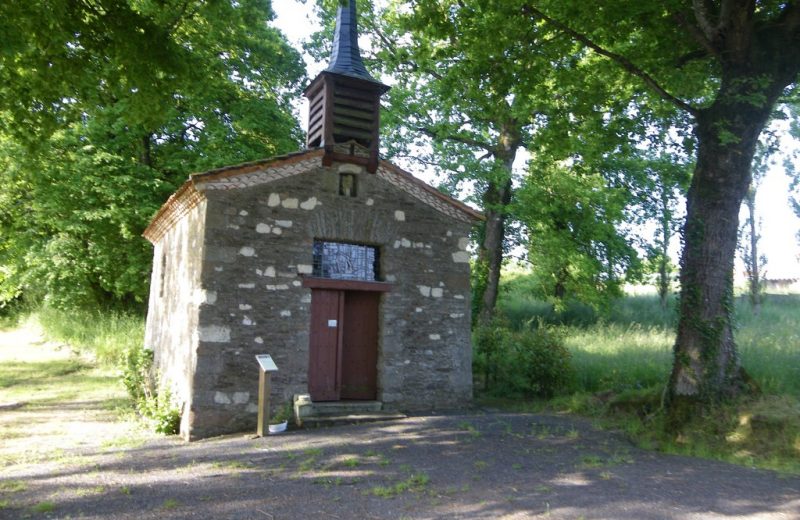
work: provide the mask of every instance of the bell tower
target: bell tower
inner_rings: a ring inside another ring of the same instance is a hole
[[[304,92],[309,101],[307,148],[324,147],[323,165],[330,165],[334,160],[365,165],[370,174],[376,172],[378,161],[380,96],[390,88],[370,76],[364,65],[359,51],[355,0],[343,0],[338,8],[332,54],[329,66],[314,79]],[[355,148],[356,143],[367,149],[367,155]]]

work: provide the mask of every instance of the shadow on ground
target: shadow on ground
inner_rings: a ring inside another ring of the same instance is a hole
[[[141,520],[155,518],[293,519],[298,518],[568,518],[573,519],[800,518],[800,478],[685,457],[661,455],[636,449],[620,436],[594,430],[587,421],[564,417],[523,414],[477,413],[464,415],[422,416],[386,423],[296,431],[260,439],[234,435],[185,445],[175,439],[157,439],[140,446],[108,443],[81,450],[75,457],[10,468],[0,475],[0,518],[113,518]]]

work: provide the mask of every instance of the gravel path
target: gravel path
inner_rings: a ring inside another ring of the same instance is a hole
[[[186,444],[176,439],[143,435],[97,411],[93,401],[72,401],[37,410],[40,424],[25,437],[12,439],[15,446],[33,450],[37,457],[6,457],[0,471],[0,518],[207,519],[353,519],[501,518],[612,519],[800,519],[800,477],[677,456],[670,456],[639,450],[617,434],[594,430],[589,422],[571,417],[490,412],[421,416],[390,422],[295,431],[264,438],[235,435]],[[18,424],[27,409],[0,409],[0,424]]]
[[[320,518],[486,518],[657,519],[723,518],[800,519],[800,478],[683,457],[661,455],[638,450],[616,434],[594,431],[587,422],[570,418],[522,414],[479,414],[417,417],[388,423],[296,431],[261,439],[233,436],[185,444],[173,439],[152,440],[144,446],[82,450],[60,460],[35,464],[2,475],[0,488],[16,481],[26,488],[13,494],[13,503],[0,511],[1,518],[111,518],[144,520],[152,518],[279,519]]]

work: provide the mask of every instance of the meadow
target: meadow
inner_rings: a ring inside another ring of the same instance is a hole
[[[663,310],[657,297],[648,295],[628,296],[612,303],[604,314],[581,304],[570,304],[560,313],[555,312],[550,304],[508,290],[498,305],[512,328],[518,329],[533,326],[540,322],[562,327],[565,335],[565,343],[571,353],[575,379],[572,391],[591,393],[645,388],[665,383],[670,372],[677,314],[672,300],[669,309]],[[736,338],[743,366],[759,385],[764,394],[787,395],[800,399],[800,295],[767,295],[760,314],[755,316],[746,297],[736,297]]]

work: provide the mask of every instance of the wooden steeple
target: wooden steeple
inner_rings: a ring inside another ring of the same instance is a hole
[[[369,172],[374,173],[378,163],[380,96],[390,88],[370,76],[364,65],[359,51],[355,0],[344,0],[338,8],[332,54],[329,66],[314,79],[304,92],[309,101],[309,116],[307,140],[307,148],[324,147],[323,164],[330,165],[333,160],[363,164]],[[360,144],[368,150],[368,154],[359,153],[353,143]]]

